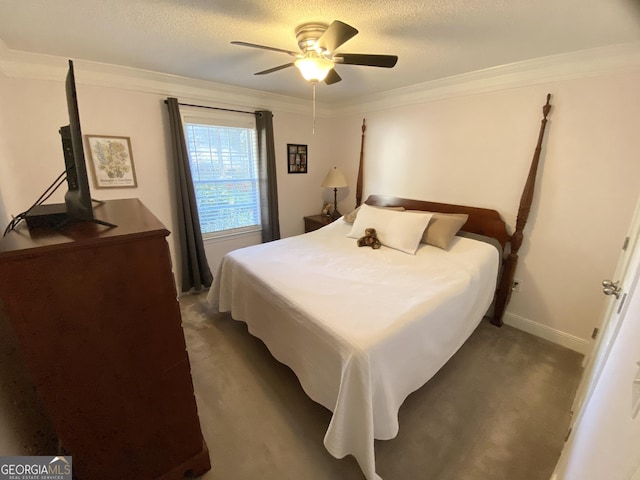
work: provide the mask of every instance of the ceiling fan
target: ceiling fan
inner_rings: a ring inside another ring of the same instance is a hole
[[[328,86],[342,80],[334,68],[338,64],[391,68],[396,65],[398,57],[394,55],[336,53],[337,49],[358,33],[357,29],[343,22],[337,20],[328,25],[321,23],[306,23],[297,27],[295,32],[300,52],[293,51],[239,41],[231,41],[232,44],[284,53],[297,58],[295,61],[255,73],[255,75],[264,75],[294,66],[298,68],[304,78],[314,84],[323,80]]]

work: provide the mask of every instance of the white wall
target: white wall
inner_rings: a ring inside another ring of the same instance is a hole
[[[8,136],[3,133],[7,130],[7,119],[1,112],[6,111],[7,110],[6,101],[6,95],[2,93],[8,90],[6,77],[0,74],[0,154],[0,159],[6,159],[10,158],[9,146],[7,140]],[[4,228],[9,219],[5,206],[1,187],[0,189],[0,228]],[[7,168],[2,166],[6,162],[1,160],[0,161],[0,179],[6,174]]]
[[[319,214],[323,206],[323,197],[327,192],[320,186],[332,163],[336,145],[328,140],[328,133],[331,120],[326,118],[317,118],[314,132],[310,104],[308,112],[297,114],[274,112],[274,132],[277,158],[279,207],[281,231],[282,237],[297,235],[304,232],[303,216]],[[287,166],[286,147],[288,143],[308,145],[308,174],[289,174]],[[358,139],[350,139],[354,142]]]

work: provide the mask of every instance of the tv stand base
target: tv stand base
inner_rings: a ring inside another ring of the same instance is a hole
[[[35,206],[24,216],[29,229],[47,227],[56,229],[60,229],[71,223],[79,222],[74,220],[68,215],[65,203],[59,203],[57,204],[44,204]],[[117,225],[98,219],[94,218],[90,220],[81,220],[88,222],[97,224],[112,228],[116,227]]]

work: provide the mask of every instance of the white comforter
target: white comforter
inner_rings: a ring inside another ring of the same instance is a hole
[[[369,480],[380,479],[375,470],[374,439],[391,439],[398,434],[398,410],[407,396],[428,381],[460,347],[476,327],[492,302],[500,255],[492,245],[457,236],[448,252],[422,243],[415,256],[384,247],[378,250],[357,247],[355,239],[345,237],[352,227],[339,220],[315,232],[233,251],[225,256],[207,298],[221,312],[230,311],[234,319],[246,322],[250,332],[266,344],[275,358],[292,368],[308,396],[334,412],[323,442],[327,450],[338,459],[352,453]]]

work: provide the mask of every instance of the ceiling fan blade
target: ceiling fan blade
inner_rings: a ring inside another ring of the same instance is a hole
[[[232,41],[231,44],[235,45],[248,47],[279,52],[287,54],[293,56],[299,56],[301,52],[295,52],[278,48],[249,43],[240,41]]]
[[[294,65],[294,63],[287,63],[289,64],[285,64],[265,70],[255,73],[253,74],[256,75],[263,75],[271,73],[290,67]]]
[[[333,59],[337,63],[352,65],[368,66],[390,68],[396,65],[398,57],[394,55],[359,54],[341,53],[334,55]]]
[[[342,80],[342,79],[335,70],[336,69],[331,69],[328,74],[324,81],[327,85],[330,85],[338,82]]]
[[[337,20],[332,23],[316,42],[316,46],[330,53],[334,51],[354,36],[358,34],[358,30],[351,26],[340,21]]]

